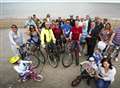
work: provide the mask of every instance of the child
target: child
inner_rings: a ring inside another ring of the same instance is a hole
[[[89,59],[89,63],[91,67],[92,68],[96,70],[97,71],[98,70],[98,66],[97,65],[94,57],[90,57]]]
[[[21,61],[20,56],[13,56],[15,57],[11,57],[9,60],[10,63],[13,64],[13,67],[15,71],[19,74],[20,78],[18,81],[21,82],[27,81],[26,80],[29,75],[29,71],[30,73],[29,67],[32,62],[33,61],[28,61],[22,60]],[[41,75],[41,77],[42,77],[42,76]]]
[[[103,57],[100,49],[98,48],[96,48],[93,54],[93,56],[97,65],[99,65]]]

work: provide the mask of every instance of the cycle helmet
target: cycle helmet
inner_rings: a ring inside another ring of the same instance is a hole
[[[90,57],[89,60],[90,61],[95,61],[94,57]]]
[[[102,41],[99,41],[97,45],[97,48],[101,50],[102,52],[106,47],[106,43]]]
[[[16,63],[19,59],[20,61],[20,56],[14,56],[10,58],[9,57],[9,62],[12,64]]]

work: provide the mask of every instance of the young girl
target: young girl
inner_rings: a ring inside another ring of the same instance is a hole
[[[22,82],[26,81],[28,76],[29,76],[30,71],[29,67],[32,62],[33,61],[28,61],[22,60],[21,61],[20,56],[13,56],[15,57],[11,57],[9,60],[10,63],[14,65],[13,66],[14,69],[18,74],[20,78],[20,79],[17,81]],[[39,75],[41,78],[42,80],[43,77],[44,76]]]

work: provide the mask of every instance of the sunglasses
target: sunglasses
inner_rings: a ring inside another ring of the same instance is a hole
[[[12,27],[10,28],[18,28],[14,26]]]

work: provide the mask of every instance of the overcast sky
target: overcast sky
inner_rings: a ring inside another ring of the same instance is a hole
[[[19,2],[16,2],[12,3],[0,3],[0,18],[24,18],[29,16],[33,14],[35,14],[40,17],[46,17],[44,16],[48,13],[50,13],[52,17],[56,17],[60,16],[65,17],[69,16],[71,14],[75,15],[84,16],[87,14],[91,15],[92,16],[98,16],[112,18],[120,18],[120,4],[114,3],[108,3],[110,4],[104,3],[89,3],[73,2],[43,2],[45,3],[41,2],[34,2],[34,3],[29,2],[25,2],[17,3]],[[6,1],[8,0],[3,0]]]
[[[57,3],[57,1],[61,2],[65,2],[69,1],[74,2],[89,2],[87,1],[92,2],[120,2],[120,0],[0,0],[0,1],[5,2],[30,2],[31,1],[36,2],[34,1],[39,2],[52,2],[50,1],[55,2],[56,1]]]

